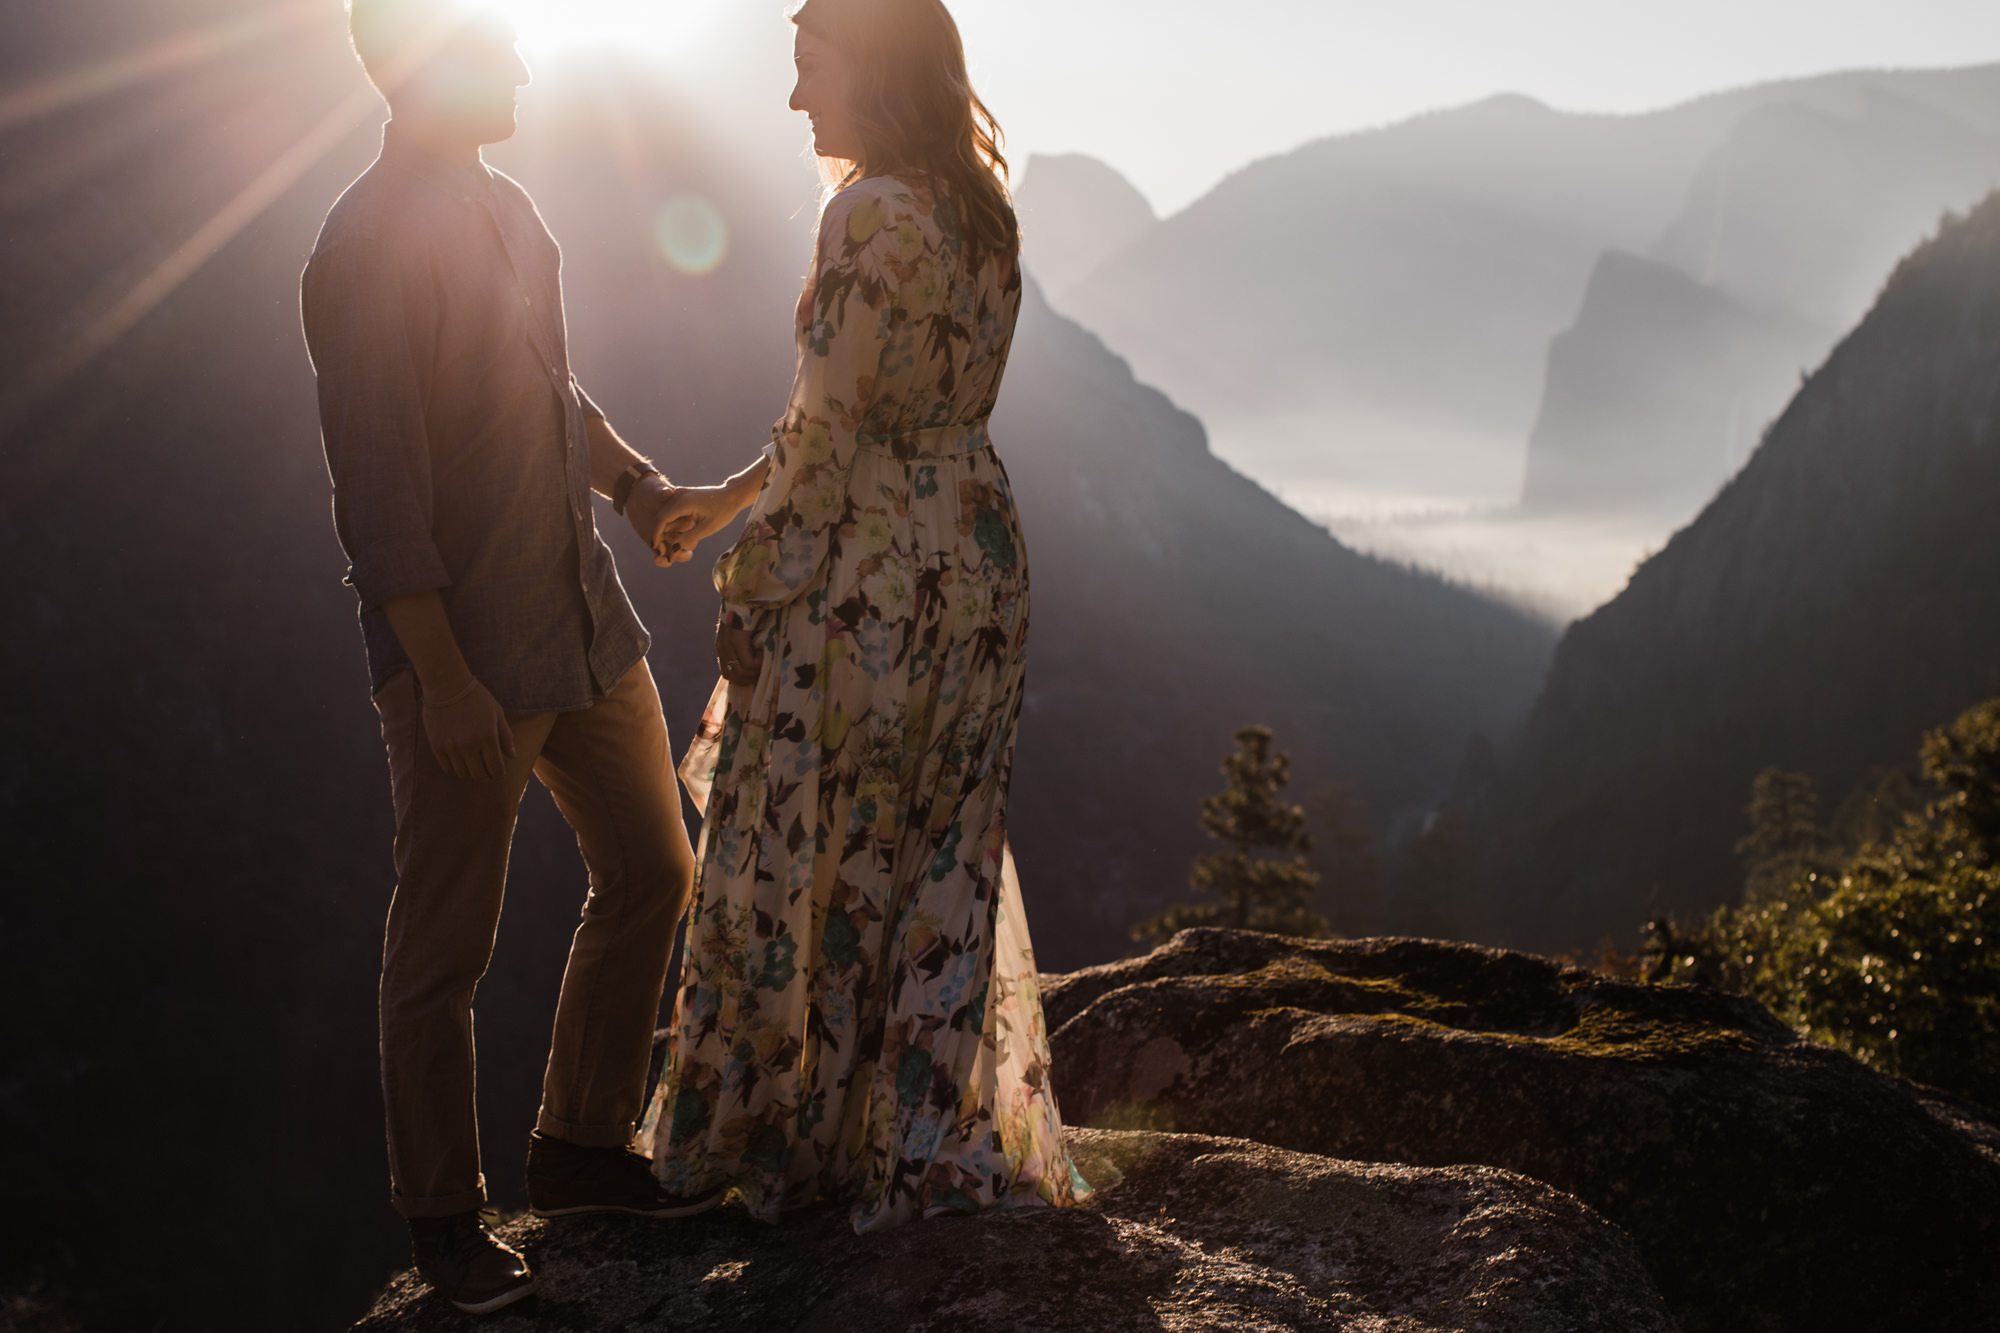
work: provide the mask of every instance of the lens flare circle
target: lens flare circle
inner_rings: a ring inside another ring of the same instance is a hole
[[[684,193],[670,198],[659,208],[655,221],[655,237],[662,255],[674,269],[689,276],[702,276],[714,271],[727,256],[730,228],[715,203],[700,194]]]

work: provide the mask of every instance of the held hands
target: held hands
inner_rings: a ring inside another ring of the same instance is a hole
[[[671,507],[676,498],[685,492],[657,474],[648,474],[636,485],[626,503],[625,513],[635,531],[654,553],[656,566],[665,567],[692,559],[694,542],[680,535],[686,528],[676,531]]]
[[[664,500],[655,541],[656,563],[663,565],[689,559],[698,543],[728,525],[745,506],[739,486],[726,482],[718,486],[677,488]],[[672,552],[671,558],[663,558],[662,551]]]
[[[689,559],[698,543],[724,528],[755,501],[769,472],[769,461],[761,457],[749,467],[716,486],[672,487],[662,483],[648,492],[646,509],[642,515],[636,503],[627,505],[636,527],[654,550],[656,563],[662,567]]]
[[[696,544],[727,526],[755,500],[769,474],[769,460],[763,458],[716,487],[673,487],[657,476],[646,476],[627,502],[626,511],[636,531],[654,551],[656,565],[664,567],[690,560]],[[716,637],[717,662],[722,675],[733,685],[755,686],[762,664],[762,654],[750,632],[719,620]]]

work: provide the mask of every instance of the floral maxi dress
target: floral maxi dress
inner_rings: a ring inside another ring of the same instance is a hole
[[[786,413],[774,429],[770,472],[741,537],[714,570],[725,618],[752,631],[765,656],[756,686],[718,686],[700,744],[682,768],[698,798],[708,785],[686,967],[661,1084],[649,1117],[655,1166],[665,1187],[689,1195],[733,1185],[762,1219],[819,1197],[848,1201],[856,1231],[949,1211],[1023,1204],[1071,1205],[1088,1192],[1063,1147],[1032,952],[1006,837],[1006,798],[1022,696],[1029,599],[1025,551],[1006,474],[986,434],[1020,306],[1020,275],[1013,259],[989,254],[974,264],[949,197],[919,181],[875,176],[840,191],[823,212],[813,274],[799,302],[797,376]]]

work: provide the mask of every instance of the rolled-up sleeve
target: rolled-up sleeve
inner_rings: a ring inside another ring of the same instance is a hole
[[[571,385],[586,418],[607,418],[607,414],[585,391],[572,374]]]
[[[315,254],[302,279],[302,311],[306,337],[316,376],[325,455],[333,483],[335,527],[350,564],[349,579],[365,606],[448,586],[452,583],[433,536],[432,464],[426,422],[430,350],[435,344],[437,317],[429,280],[405,271],[411,261],[392,246],[367,241],[336,244]]]
[[[877,399],[885,350],[910,333],[896,273],[912,270],[902,250],[904,236],[917,230],[864,187],[836,195],[823,216],[814,264],[812,325],[804,341],[786,414],[774,425],[767,477],[737,543],[718,560],[714,576],[725,623],[747,629],[761,612],[785,605],[813,584],[828,556],[834,531],[849,515],[847,483],[862,431],[880,425],[877,412],[896,412],[893,393]]]

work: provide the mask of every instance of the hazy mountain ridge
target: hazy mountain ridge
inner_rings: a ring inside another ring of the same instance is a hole
[[[1691,317],[1689,303],[1702,298],[1666,280],[1648,284],[1592,282],[1575,325],[1553,343],[1542,408],[1529,447],[1523,505],[1535,512],[1651,514],[1666,532],[1694,515],[1745,458],[1810,368],[1865,311],[1898,258],[1935,226],[1939,209],[1975,200],[2000,183],[2000,138],[1911,98],[1863,85],[1852,116],[1791,102],[1758,106],[1743,116],[1697,174],[1686,206],[1651,253],[1709,293],[1702,317]]]
[[[1864,83],[1855,89],[1855,107],[1847,113],[1792,101],[1767,103],[1747,110],[1704,163],[1689,187],[1686,205],[1653,249],[1653,256],[1761,308],[1790,310],[1844,329],[1865,313],[1897,259],[1936,223],[1941,198],[1975,201],[1993,187],[2000,150],[2000,124],[1980,127],[1908,93]]]
[[[1642,116],[1574,115],[1508,96],[1314,144],[1249,165],[1182,212],[1160,222],[1055,302],[1132,359],[1138,374],[1204,417],[1220,453],[1314,517],[1349,515],[1335,527],[1355,540],[1439,562],[1440,544],[1466,543],[1473,560],[1439,565],[1506,583],[1519,573],[1504,562],[1480,568],[1478,551],[1541,538],[1531,529],[1375,532],[1354,520],[1459,507],[1508,507],[1520,497],[1537,422],[1580,418],[1564,397],[1581,391],[1609,433],[1535,441],[1558,449],[1532,465],[1544,475],[1577,453],[1630,451],[1634,440],[1680,442],[1660,462],[1689,464],[1672,489],[1692,498],[1647,506],[1621,548],[1635,557],[1691,516],[1776,415],[1802,367],[1814,364],[1863,310],[1892,264],[1949,208],[1966,207],[2000,179],[2000,65],[1953,71],[1860,71],[1733,90]],[[1671,338],[1665,373],[1596,386],[1551,371],[1551,346],[1567,329],[1604,325],[1607,312],[1586,311],[1591,276],[1608,251],[1655,258],[1713,286],[1752,313],[1740,326],[1650,329],[1641,310],[1608,312],[1636,351]],[[1731,389],[1694,404],[1691,367],[1742,362]],[[1602,505],[1580,490],[1581,517],[1613,517],[1642,477],[1617,477]],[[1818,339],[1769,338],[1766,324],[1819,326]]]
[[[1507,735],[1536,688],[1552,635],[1520,614],[1431,578],[1351,552],[1210,453],[1200,423],[1144,384],[1094,336],[1049,309],[1032,286],[993,430],[1020,499],[1036,581],[1028,699],[1014,792],[1014,837],[1045,957],[1070,963],[1122,953],[1130,921],[1183,894],[1188,864],[1206,844],[1189,813],[1217,783],[1216,769],[1234,727],[1255,721],[1273,726],[1293,758],[1300,793],[1332,781],[1352,783],[1376,815],[1378,832],[1421,811],[1445,788],[1474,735]]]
[[[1798,314],[1758,310],[1666,263],[1607,250],[1593,272],[1576,324],[1551,342],[1544,399],[1529,444],[1521,507],[1530,514],[1642,515],[1671,525],[1696,512],[1748,456],[1761,432],[1799,385],[1799,367],[1818,364],[1836,331]]]
[[[1427,117],[1382,132],[1322,142],[1248,168],[1140,238],[1059,303],[1133,361],[1136,371],[1210,422],[1296,414],[1312,422],[1318,438],[1289,440],[1284,450],[1326,446],[1373,453],[1381,444],[1342,434],[1405,415],[1449,441],[1436,457],[1462,450],[1464,438],[1524,434],[1532,411],[1532,386],[1547,339],[1575,309],[1589,264],[1610,236],[1635,247],[1649,240],[1635,215],[1585,219],[1565,215],[1575,184],[1560,179],[1572,160],[1588,161],[1591,176],[1630,169],[1624,154],[1605,150],[1602,128],[1512,97]]]
[[[1150,201],[1113,168],[1083,153],[1032,155],[1016,179],[1013,196],[1022,235],[1024,264],[1048,292],[1059,293],[1087,276],[1158,222]]]
[[[1638,570],[1625,592],[1566,632],[1520,748],[1505,766],[1490,808],[1497,870],[1488,918],[1498,936],[1544,947],[1585,945],[1608,933],[1629,940],[1649,914],[1702,911],[1733,896],[1743,877],[1733,853],[1752,776],[1767,765],[1808,773],[1833,804],[1883,769],[1909,766],[1919,734],[2000,691],[2000,620],[1993,615],[1992,589],[2000,584],[2000,527],[1991,518],[2000,489],[2000,196],[1992,197],[1900,264],[1872,311],[1801,390],[1752,459],[1690,526]]]

